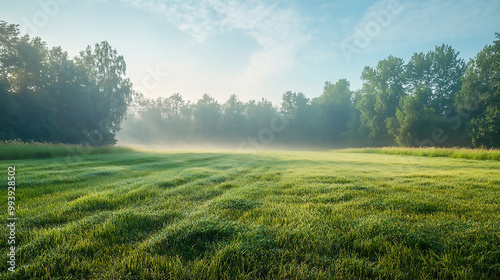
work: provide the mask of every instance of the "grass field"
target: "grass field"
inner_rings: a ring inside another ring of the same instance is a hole
[[[444,157],[468,159],[483,160],[495,160],[500,161],[500,150],[496,149],[477,149],[455,148],[436,148],[432,147],[426,148],[412,148],[390,147],[385,147],[383,148],[371,148],[349,149],[342,150],[342,152],[355,153],[369,153],[380,154],[401,155],[412,156],[435,157]]]
[[[331,279],[499,279],[500,272],[500,162],[440,157],[419,157],[366,153],[336,152],[270,152],[255,154],[223,153],[153,153],[125,151],[118,153],[84,155],[83,160],[71,163],[63,158],[1,160],[0,164],[6,186],[8,166],[16,165],[16,196],[18,223],[16,234],[16,273],[7,272],[7,254],[1,254],[1,279]],[[3,226],[1,248],[7,253],[9,229]],[[7,195],[4,186],[1,199],[7,207]]]

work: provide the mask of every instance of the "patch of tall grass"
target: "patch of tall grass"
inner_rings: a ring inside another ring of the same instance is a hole
[[[130,148],[113,146],[89,146],[65,144],[57,144],[46,142],[24,142],[20,140],[9,140],[5,141],[0,141],[0,160],[38,159],[60,157],[70,155],[80,154],[85,155],[94,154],[117,153],[128,152],[132,151]]]
[[[500,160],[500,150],[496,149],[486,149],[480,148],[476,149],[462,148],[412,148],[390,147],[385,147],[383,148],[371,148],[349,149],[340,150],[341,152],[356,153],[369,153],[378,154],[401,155],[410,156],[433,157],[443,157],[467,159],[478,160]]]

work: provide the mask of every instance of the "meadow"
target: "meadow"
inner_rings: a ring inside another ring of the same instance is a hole
[[[7,254],[0,255],[0,279],[496,279],[500,277],[500,161],[442,157],[422,157],[354,151],[232,153],[226,152],[143,152],[126,149],[109,149],[83,156],[79,161],[71,162],[61,153],[38,155],[35,147],[27,147],[36,151],[19,156],[1,157],[0,164],[6,186],[8,166],[16,166],[16,201],[18,224],[16,234],[16,273],[7,272]],[[7,253],[9,229],[2,225],[0,248]],[[3,209],[7,208],[7,195],[4,187],[2,193]],[[4,210],[1,217],[6,220],[7,214]]]

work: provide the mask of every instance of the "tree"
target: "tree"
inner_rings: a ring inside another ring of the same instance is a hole
[[[312,113],[309,99],[301,92],[295,92],[287,91],[282,95],[281,114],[290,119],[290,123],[287,127],[287,131],[280,135],[289,143],[299,143],[311,139],[312,133]]]
[[[6,79],[0,76],[0,112],[2,112],[0,115],[0,139],[15,139],[18,137],[15,130],[18,124],[17,121],[19,116],[15,113],[18,112],[17,104],[15,100],[12,95],[8,91],[9,86]]]
[[[116,143],[115,136],[125,115],[125,111],[132,95],[131,84],[125,76],[125,64],[123,58],[105,42],[96,45],[95,51],[89,47],[75,60],[71,60],[61,47],[56,47],[49,50],[40,37],[31,38],[27,35],[19,36],[18,26],[0,20],[0,92],[2,115],[0,119],[0,139],[19,138],[26,141],[30,140],[72,143],[81,143],[83,139],[98,145]]]
[[[322,139],[326,143],[340,145],[340,144],[345,145],[347,141],[348,131],[348,125],[350,124],[353,114],[353,106],[352,101],[353,93],[350,89],[350,83],[345,79],[340,79],[334,84],[326,82],[324,86],[323,94],[319,97],[312,100],[312,104],[314,115],[315,131]]]
[[[245,117],[246,128],[244,137],[248,137],[248,135],[254,135],[258,133],[260,129],[268,127],[271,120],[274,117],[278,114],[277,110],[270,101],[263,98],[259,101],[251,100],[244,104],[245,109],[244,113]]]
[[[14,47],[18,38],[18,27],[15,25],[6,23],[5,21],[0,21],[0,102],[0,126],[0,139],[13,139],[17,138],[16,129],[18,126],[18,122],[19,118],[17,104],[12,93],[9,92],[10,88],[9,79],[8,81],[9,70],[13,63],[12,61],[15,57]]]
[[[463,60],[458,58],[459,53],[449,46],[442,45],[426,53],[415,53],[405,67],[406,89],[410,96],[402,98],[396,111],[396,116],[389,118],[387,122],[390,134],[394,136],[397,143],[402,146],[447,146],[458,144],[460,132],[455,124],[451,124],[451,116],[456,114],[454,102],[455,96],[461,85],[460,78],[463,73],[464,65]]]
[[[205,93],[200,100],[195,104],[193,113],[196,131],[201,139],[212,139],[218,135],[220,131],[221,111],[221,105],[212,97]]]
[[[134,94],[130,80],[126,76],[126,65],[123,56],[117,54],[117,51],[110,46],[108,42],[104,41],[95,45],[93,50],[89,45],[84,51],[82,51],[77,59],[77,64],[82,66],[86,69],[90,79],[96,87],[103,98],[103,102],[92,104],[99,108],[94,119],[98,122],[98,125],[103,134],[103,139],[102,144],[112,144],[117,143],[113,136],[120,130],[120,124],[126,114],[126,108],[130,103]]]
[[[400,103],[396,111],[396,116],[387,120],[388,128],[389,133],[395,137],[395,141],[401,146],[412,147],[417,146],[433,146],[436,144],[435,139],[431,139],[433,134],[436,134],[433,131],[436,122],[440,120],[440,117],[435,114],[435,110],[427,105],[427,101],[432,93],[428,87],[422,87],[417,89],[414,95],[408,95],[400,99]]]
[[[57,141],[58,136],[57,123],[57,108],[54,96],[50,90],[51,83],[49,74],[49,67],[47,63],[47,59],[48,51],[44,42],[38,37],[32,39],[27,35],[20,37],[15,37],[18,35],[17,26],[2,24],[1,55],[2,76],[3,84],[7,91],[4,97],[11,100],[6,102],[14,103],[17,109],[10,117],[13,120],[9,122],[7,130],[11,131],[3,137],[13,138],[13,137],[25,140],[50,141]]]
[[[457,97],[456,102],[461,115],[469,117],[468,133],[472,139],[472,144],[476,147],[482,146],[491,147],[500,147],[500,34],[496,33],[496,39],[492,45],[487,45],[479,52],[475,58],[470,60],[462,80],[463,84],[461,89]]]
[[[432,60],[432,83],[431,87],[432,91],[431,100],[431,106],[440,114],[444,114],[446,110],[454,110],[454,101],[456,93],[461,89],[461,77],[463,76],[465,69],[465,64],[464,60],[459,58],[459,52],[455,51],[452,47],[443,44],[442,46],[436,47],[434,51],[429,54]]]
[[[293,118],[305,113],[307,109],[307,107],[309,100],[303,93],[299,92],[299,93],[288,91],[283,94],[282,98],[281,109],[282,113]]]
[[[433,89],[433,60],[431,52],[425,53],[422,52],[418,53],[414,53],[408,62],[405,69],[405,73],[408,93],[411,95],[415,94],[418,90],[424,88]],[[425,100],[426,103],[431,100]]]
[[[223,117],[223,129],[228,137],[235,138],[239,136],[241,137],[242,132],[246,129],[244,128],[245,122],[245,117],[244,113],[245,109],[244,103],[239,100],[237,96],[234,94],[229,97],[229,99],[222,105]]]
[[[361,92],[362,94],[357,104],[357,108],[360,112],[360,118],[361,122],[369,131],[369,136],[373,145],[393,145],[394,139],[389,133],[387,127],[387,119],[395,117],[397,107],[400,99],[406,95],[404,86],[406,82],[404,71],[405,69],[403,59],[390,56],[388,58],[379,62],[375,68],[365,67],[362,73],[361,77],[364,82]]]
[[[6,81],[10,68],[16,64],[16,52],[15,48],[19,40],[19,32],[18,25],[12,24],[8,24],[7,22],[0,20],[0,74]]]
[[[171,111],[171,117],[176,120],[182,117],[182,109],[185,105],[185,102],[182,97],[179,93],[174,93],[169,97],[167,101],[169,104]]]

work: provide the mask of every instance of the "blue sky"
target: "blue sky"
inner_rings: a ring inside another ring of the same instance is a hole
[[[149,97],[168,96],[178,91],[185,99],[196,100],[206,93],[223,102],[232,94],[236,94],[243,100],[266,98],[277,104],[286,90],[299,91],[312,98],[321,94],[324,82],[347,78],[353,89],[360,88],[362,83],[359,77],[364,66],[375,66],[378,61],[392,55],[408,60],[414,52],[426,52],[443,43],[453,46],[467,60],[493,41],[495,32],[500,32],[500,0],[435,0],[327,1],[313,0],[307,1],[213,0],[19,0],[0,3],[0,19],[20,25],[22,31],[42,37],[50,46],[61,46],[73,56],[88,45],[106,40],[126,58],[128,74],[137,90]]]

